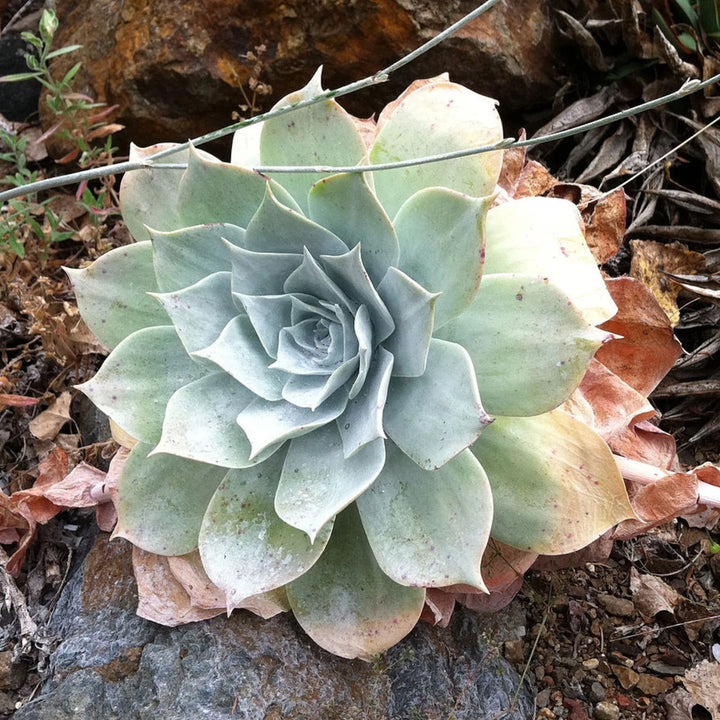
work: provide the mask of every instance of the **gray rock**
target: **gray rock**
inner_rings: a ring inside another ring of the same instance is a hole
[[[288,614],[265,621],[245,611],[175,628],[163,627],[135,616],[137,597],[130,570],[129,546],[123,541],[108,542],[103,535],[66,588],[51,621],[51,629],[63,638],[54,656],[52,676],[39,697],[16,712],[15,720],[156,720],[228,720],[297,720],[321,718],[325,720],[411,720],[417,718],[454,716],[458,720],[484,720],[507,709],[518,689],[518,676],[499,651],[503,641],[495,638],[494,626],[503,622],[502,612],[488,619],[461,609],[446,630],[421,624],[403,641],[374,663],[342,660],[316,647]],[[527,687],[521,687],[513,712],[503,716],[509,720],[520,720],[532,715],[533,698]],[[518,623],[517,610],[511,610],[504,620]]]

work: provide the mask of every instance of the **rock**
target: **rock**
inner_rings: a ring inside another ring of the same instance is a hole
[[[618,706],[611,702],[606,701],[602,701],[597,703],[594,709],[594,718],[597,720],[617,720],[620,716],[620,710]]]
[[[535,700],[537,708],[543,708],[548,706],[550,701],[551,689],[549,688],[545,688],[538,693]]]
[[[413,717],[448,717],[452,712],[458,720],[472,720],[481,706],[491,717],[507,709],[519,683],[516,672],[484,637],[493,637],[482,617],[462,609],[445,630],[420,624],[407,638],[373,663],[343,660],[321,650],[306,637],[290,615],[281,615],[266,621],[243,611],[175,628],[166,628],[140,618],[135,614],[137,598],[131,571],[129,545],[123,540],[110,543],[102,534],[84,564],[65,588],[51,620],[50,630],[63,638],[52,659],[52,677],[39,697],[16,712],[15,720],[68,720],[80,718],[103,718],[107,720],[169,720],[242,718],[249,720],[317,718],[333,719],[408,720]],[[526,687],[521,688],[515,710],[505,717],[520,720],[531,715],[533,699]]]
[[[324,65],[324,86],[333,88],[375,73],[428,40],[477,6],[475,0],[439,3],[428,0],[355,0],[350,3],[318,3],[295,0],[213,0],[204,4],[188,0],[57,0],[56,8],[60,23],[54,47],[81,44],[82,50],[57,58],[54,67],[59,76],[80,60],[83,66],[73,88],[109,105],[120,105],[115,120],[128,126],[126,136],[143,145],[165,140],[182,141],[230,124],[231,113],[247,102],[242,94],[253,95],[248,83],[258,62],[252,58],[262,44],[265,48],[257,80],[272,87],[272,96],[256,98],[263,110],[282,96],[305,85],[319,65]],[[499,100],[506,113],[545,104],[562,82],[555,69],[560,41],[553,20],[551,0],[515,0],[512,4],[500,3],[436,49],[391,76],[390,81],[358,95],[343,99],[344,105],[364,118],[379,110],[414,79],[449,71],[453,79]],[[47,126],[55,119],[44,117]]]
[[[647,674],[640,674],[638,678],[637,689],[646,695],[653,695],[653,696],[670,691],[674,685],[673,679],[669,678],[661,678]]]
[[[601,604],[609,614],[619,617],[632,617],[635,613],[634,603],[628,599],[615,597],[615,596],[606,594],[598,595],[598,599]]]
[[[582,662],[583,667],[588,670],[594,670],[598,668],[600,661],[596,658],[592,658],[586,660]]]
[[[599,682],[593,682],[590,687],[587,696],[590,701],[596,703],[605,700],[607,692],[604,686]]]
[[[621,685],[625,689],[629,689],[635,686],[638,682],[639,678],[639,674],[626,666],[615,664],[611,664],[611,668],[613,673],[618,679]]]

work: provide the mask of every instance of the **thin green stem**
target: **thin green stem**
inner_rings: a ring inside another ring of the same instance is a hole
[[[201,145],[223,137],[240,129],[322,101],[350,94],[362,89],[387,81],[390,74],[414,60],[451,36],[464,26],[493,7],[500,0],[486,0],[486,1],[445,30],[404,57],[382,70],[361,80],[346,85],[336,90],[328,90],[309,99],[276,108],[266,113],[233,124],[194,139],[188,142],[165,149],[151,156],[156,160],[189,147]],[[65,175],[57,178],[51,178],[0,193],[0,203],[21,195],[35,193],[61,186],[144,168],[151,164],[150,159],[146,159],[140,162],[124,162]]]
[[[720,73],[704,81],[689,80],[677,91],[648,102],[578,126],[558,132],[525,140],[506,138],[496,143],[447,153],[395,162],[366,166],[258,166],[253,169],[260,173],[327,173],[381,171],[432,163],[515,147],[529,147],[559,140],[616,122],[685,97],[720,81]],[[337,91],[329,91],[318,96],[294,105],[284,106],[264,115],[237,124],[182,145],[175,145],[139,162],[125,162],[40,181],[0,193],[0,202],[26,194],[33,193],[67,184],[150,167],[169,169],[182,169],[187,165],[174,163],[154,164],[157,159],[187,147],[214,139],[241,127],[305,106],[340,93],[347,94],[349,86]],[[488,2],[478,9],[487,8]],[[386,69],[373,78],[389,71]],[[493,4],[498,0],[487,0]]]

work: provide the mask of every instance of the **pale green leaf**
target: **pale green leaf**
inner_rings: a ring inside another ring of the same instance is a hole
[[[251,443],[254,457],[271,446],[308,433],[336,419],[343,411],[347,403],[347,396],[343,393],[336,393],[315,410],[298,407],[284,400],[273,402],[258,398],[238,415],[237,422],[244,431]]]
[[[278,451],[266,461],[251,468],[231,470],[219,486],[207,509],[200,532],[199,549],[205,570],[209,578],[225,592],[229,608],[236,607],[248,597],[281,587],[308,570],[320,556],[330,536],[332,523],[326,524],[312,544],[304,532],[285,523],[278,517],[274,509],[274,499],[285,455],[284,451]]]
[[[524,273],[546,277],[569,297],[590,324],[598,325],[612,317],[618,311],[584,238],[582,218],[576,206],[568,200],[542,197],[530,197],[508,202],[491,209],[487,216],[485,274]]]
[[[350,458],[344,458],[341,436],[334,422],[291,441],[275,499],[275,508],[279,516],[287,523],[304,531],[313,542],[321,528],[369,487],[382,469],[385,458],[384,440],[378,439],[366,445]]]
[[[179,185],[177,197],[178,215],[184,226],[212,223],[227,223],[246,228],[263,200],[270,183],[265,177],[248,169],[222,162],[192,148],[187,159],[188,167]],[[282,188],[275,183],[272,188],[279,200],[290,207],[297,208],[292,199]]]
[[[572,552],[586,546],[620,521],[634,517],[620,472],[607,444],[585,424],[559,410],[534,417],[500,417],[486,429],[471,449],[486,470],[491,485],[495,508],[492,530],[493,538],[522,550],[552,555]]]
[[[385,341],[382,346],[394,356],[393,376],[415,377],[423,374],[426,364],[427,354],[433,330],[434,308],[438,295],[429,292],[397,268],[391,266],[377,290],[395,322],[395,330]]]
[[[384,468],[370,489],[358,498],[357,504],[364,527],[375,557],[384,572],[399,584],[423,587],[443,587],[455,584],[466,584],[485,591],[480,571],[482,557],[489,538],[493,515],[493,499],[487,477],[481,465],[468,449],[439,469],[432,472],[422,469],[392,443],[387,443],[387,458]]]
[[[230,272],[218,272],[209,275],[193,285],[175,292],[156,294],[156,298],[170,317],[187,352],[191,353],[209,346],[217,339],[225,327],[239,313],[232,300]]]
[[[335,233],[350,248],[360,244],[363,263],[375,285],[381,281],[390,266],[396,266],[399,254],[398,241],[391,222],[368,184],[364,175],[359,173],[345,173],[324,178],[312,186],[309,197],[309,208],[310,218]]]
[[[165,409],[170,398],[178,389],[206,374],[202,366],[188,356],[174,328],[169,326],[159,326],[138,330],[120,343],[107,358],[98,372],[91,380],[77,386],[93,403],[132,437],[143,442],[154,444],[160,440]]]
[[[183,555],[197,548],[200,527],[206,508],[227,470],[170,455],[148,455],[153,446],[138,442],[131,452],[124,466],[118,482],[118,522],[114,535],[125,538],[146,551],[162,555]]]
[[[390,438],[417,464],[427,470],[434,470],[442,466],[474,442],[491,419],[482,408],[472,361],[464,347],[433,338],[430,343],[425,371],[422,376],[409,378],[394,377],[390,383],[384,414],[384,428]]]
[[[147,167],[125,173],[121,181],[119,194],[121,210],[125,224],[136,241],[150,240],[148,227],[161,231],[170,231],[178,229],[188,224],[181,220],[177,201],[180,182],[184,172],[183,169],[160,169]],[[143,148],[131,144],[129,158],[131,162],[142,161],[163,150],[174,147],[178,143],[162,143]],[[161,158],[162,163],[186,163],[189,155],[188,150],[181,150]]]
[[[166,233],[150,230],[154,254],[154,266],[159,288],[163,292],[171,292],[187,287],[216,272],[231,270],[231,261],[230,248],[244,242],[245,232],[242,228],[232,225],[217,223],[190,227]]]
[[[399,268],[428,291],[441,294],[435,305],[435,327],[439,328],[449,320],[463,312],[471,303],[477,292],[483,270],[485,216],[492,198],[474,198],[443,188],[429,188],[418,192],[404,203],[394,221],[400,247]]]
[[[142,242],[117,248],[107,253],[84,269],[65,268],[75,291],[79,309],[85,322],[102,343],[113,348],[130,334],[142,328],[168,324],[168,315],[156,300],[147,293],[158,291],[158,287],[154,273],[152,248],[150,242]]]
[[[277,295],[282,293],[285,280],[302,262],[302,254],[257,252],[238,247],[228,246],[232,266],[233,278],[233,291],[245,295]]]
[[[289,602],[297,620],[314,641],[328,651],[345,658],[359,657],[366,660],[394,645],[410,632],[419,619],[425,601],[425,589],[400,586],[381,571],[367,541],[355,506],[351,506],[337,517],[330,541],[321,557],[310,570],[289,584],[286,589]]]
[[[226,468],[237,468],[248,467],[267,458],[278,446],[273,446],[254,460],[250,460],[251,450],[250,442],[236,421],[238,415],[256,396],[226,373],[213,373],[186,385],[175,392],[170,399],[166,409],[161,439],[152,454],[166,453]]]
[[[479,292],[468,310],[435,333],[440,337],[462,345],[469,353],[476,371],[478,385],[484,408],[492,415],[537,415],[555,408],[565,400],[579,384],[592,357],[600,345],[613,336],[588,324],[569,298],[558,288],[547,280],[535,276],[518,274],[484,275]]]
[[[325,100],[276,118],[264,121],[260,144],[262,165],[338,165],[345,166],[359,164],[365,157],[365,146],[352,118],[333,100]],[[313,184],[323,176],[316,173],[281,174],[277,179],[292,195],[304,213],[308,215],[308,194]],[[322,91],[319,69],[306,87],[281,99],[274,107],[281,107],[313,97]]]
[[[377,164],[417,158],[492,144],[502,139],[502,128],[494,101],[448,81],[423,86],[407,95],[381,125],[375,142],[370,152],[371,164]],[[478,198],[484,197],[494,192],[502,162],[502,151],[495,151],[466,157],[399,169],[374,172],[374,181],[377,195],[390,217],[394,218],[403,203],[417,191],[429,187],[445,187]]]
[[[244,247],[255,252],[290,253],[300,254],[306,251],[317,257],[322,254],[338,254],[347,252],[347,247],[336,235],[320,225],[304,217],[301,213],[278,202],[269,185],[255,214],[247,227],[247,233]]]
[[[386,437],[383,427],[383,416],[394,360],[392,355],[381,346],[376,351],[372,367],[359,393],[349,401],[343,414],[338,418],[337,425],[343,441],[344,453],[346,458],[352,457],[361,448],[377,439]]]
[[[268,367],[272,361],[265,351],[248,317],[239,315],[229,321],[215,342],[204,349],[194,352],[194,356],[210,360],[257,395],[268,400],[279,400],[282,396],[282,387],[287,379],[287,375],[283,371]]]

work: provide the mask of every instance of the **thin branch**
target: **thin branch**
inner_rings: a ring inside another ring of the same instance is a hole
[[[152,156],[156,160],[187,148],[204,144],[233,133],[242,128],[315,104],[324,100],[340,97],[387,81],[390,74],[414,60],[451,36],[464,26],[493,7],[500,0],[487,0],[484,3],[436,36],[396,62],[373,75],[333,90],[328,90],[311,98],[277,108],[263,114],[233,124],[196,138],[188,142],[160,151]],[[39,192],[61,186],[144,168],[151,164],[148,158],[140,162],[124,162],[99,168],[95,168],[37,182],[0,193],[0,202],[24,195]]]
[[[515,147],[528,147],[556,141],[600,127],[674,101],[694,93],[720,81],[720,73],[704,81],[689,80],[677,91],[648,102],[566,130],[526,140],[504,139],[494,144],[470,148],[436,155],[377,165],[329,166],[258,166],[252,169],[260,173],[357,173],[382,171],[432,163]],[[188,147],[190,143],[186,143],[168,148],[138,162],[127,162],[44,180],[0,193],[0,202],[29,193],[33,193],[67,184],[119,173],[155,167],[162,169],[184,169],[186,164],[165,163],[155,165],[156,160]],[[215,132],[190,142],[195,145],[228,134],[236,129],[300,108],[331,96],[337,96],[344,88],[339,91],[329,91],[309,100],[289,106],[284,106],[271,112]],[[494,3],[498,0],[487,0]]]

